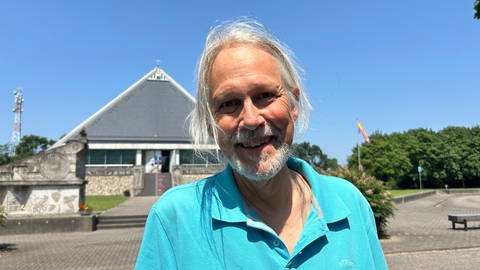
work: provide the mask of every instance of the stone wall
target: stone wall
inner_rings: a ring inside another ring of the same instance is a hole
[[[0,166],[0,204],[4,205],[6,212],[9,216],[24,215],[33,216],[78,214],[79,208],[79,203],[83,201],[83,197],[81,191],[85,183],[85,152],[86,146],[85,141],[75,141],[67,144],[11,163],[6,165]]]
[[[131,193],[133,189],[134,171],[134,166],[109,166],[107,167],[87,167],[85,171],[86,171],[86,178],[87,182],[86,189],[86,195],[123,195],[126,190]]]
[[[20,216],[45,215],[62,215],[74,213],[78,211],[79,199],[79,192],[77,187],[59,186],[55,187],[49,186],[39,186],[35,187],[29,186],[9,186],[0,191],[0,198],[6,206],[6,211],[9,215]]]
[[[103,175],[91,176],[92,175],[85,177],[88,182],[86,186],[86,195],[123,195],[125,191],[131,192],[133,189],[133,175],[113,176]]]
[[[217,164],[203,165],[187,165],[183,164],[183,165],[174,166],[172,174],[173,179],[175,185],[178,185],[190,183],[210,176],[220,171],[224,168],[224,165]]]
[[[133,196],[142,195],[143,193],[145,177],[143,170],[143,166],[135,166],[123,167],[110,166],[106,167],[87,167],[85,171],[87,183],[85,195],[121,195],[128,191]],[[180,185],[185,184],[199,180],[209,176],[223,169],[223,165],[214,164],[212,165],[180,165],[174,166],[171,176],[172,176],[174,185]]]

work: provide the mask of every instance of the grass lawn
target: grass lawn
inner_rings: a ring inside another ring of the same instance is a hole
[[[127,200],[129,198],[122,195],[110,195],[106,196],[86,196],[85,201],[89,208],[94,211],[104,211],[112,208]]]
[[[393,190],[388,190],[392,195],[394,197],[399,197],[413,194],[435,190],[435,189],[425,189],[421,190],[417,189],[395,189]],[[480,188],[456,188],[450,189],[449,187],[449,190],[477,190]],[[445,190],[443,189],[436,189],[438,190]]]

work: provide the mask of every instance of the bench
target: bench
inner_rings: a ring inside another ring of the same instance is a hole
[[[480,221],[480,213],[474,214],[456,214],[448,215],[448,220],[452,222],[452,228],[456,230],[455,225],[457,223],[459,223],[464,225],[464,230],[468,230],[467,223],[469,221]]]

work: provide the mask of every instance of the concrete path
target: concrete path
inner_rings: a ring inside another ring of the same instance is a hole
[[[477,269],[480,264],[480,229],[474,229],[466,231],[460,230],[453,231],[447,217],[448,213],[469,213],[480,211],[480,194],[474,195],[454,195],[438,194],[419,200],[398,205],[395,218],[390,221],[388,230],[392,238],[382,241],[382,245],[385,252],[390,269]],[[0,250],[0,267],[5,270],[44,269],[133,269],[144,230],[140,228],[106,230],[91,232],[0,236],[0,245],[4,245]],[[135,214],[146,213],[157,197],[137,197],[129,200],[117,208],[103,214]]]
[[[134,197],[129,199],[116,207],[106,211],[101,214],[101,216],[122,216],[143,215],[148,215],[150,209],[153,204],[157,201],[159,197],[155,196],[143,196],[141,197]]]

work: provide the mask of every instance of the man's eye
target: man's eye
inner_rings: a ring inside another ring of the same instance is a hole
[[[239,100],[229,100],[220,104],[218,111],[222,113],[231,113],[235,111],[241,104]]]
[[[257,102],[268,102],[273,100],[276,96],[274,93],[269,92],[265,92],[260,94],[255,98]]]
[[[274,96],[273,93],[267,92],[260,94],[260,96],[258,97],[263,98],[270,98]]]

